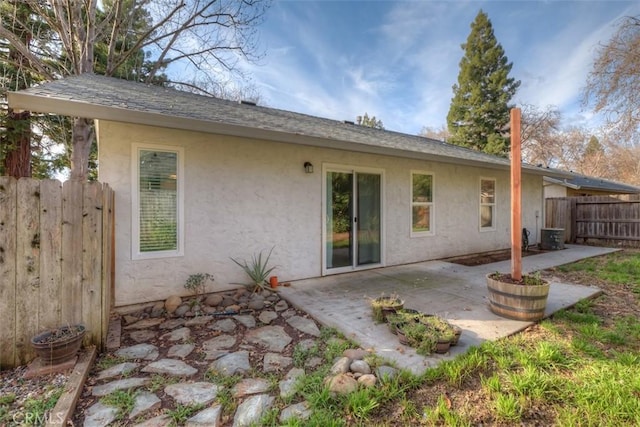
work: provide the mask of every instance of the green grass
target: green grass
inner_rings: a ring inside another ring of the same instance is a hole
[[[100,400],[103,404],[117,408],[118,412],[116,418],[119,420],[123,419],[126,416],[132,411],[135,405],[135,400],[137,392],[133,390],[118,390],[110,394],[101,398]]]
[[[640,252],[635,252],[625,251],[623,252],[617,252],[603,257],[591,258],[567,265],[560,266],[556,269],[563,272],[576,272],[587,273],[598,279],[606,281],[613,284],[624,284],[632,286],[635,293],[640,293]]]

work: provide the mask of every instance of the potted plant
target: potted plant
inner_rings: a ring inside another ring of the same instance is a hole
[[[496,272],[487,275],[486,279],[489,296],[489,307],[492,312],[503,317],[516,320],[529,321],[536,321],[543,318],[545,310],[550,286],[549,282],[541,278],[539,273],[526,275],[522,275],[521,280],[515,280],[511,274],[505,274]]]
[[[384,322],[389,314],[395,313],[399,310],[403,308],[405,302],[396,295],[392,295],[388,296],[382,295],[381,296],[371,300],[371,304],[373,317],[377,322]]]
[[[428,355],[434,352],[437,341],[437,336],[435,330],[427,326],[426,324],[418,322],[407,322],[398,329],[406,336],[407,344],[417,349],[417,353],[423,355]]]
[[[84,325],[70,325],[46,330],[38,334],[31,339],[31,346],[44,365],[53,365],[63,363],[74,358],[82,344],[82,341],[86,331]]]
[[[269,275],[276,267],[269,267],[269,260],[274,248],[273,246],[264,260],[262,251],[257,255],[253,255],[251,261],[247,261],[245,260],[239,261],[233,258],[230,259],[236,264],[241,267],[250,278],[253,283],[244,286],[251,288],[255,292],[261,289],[264,290],[272,290],[271,286],[268,281]]]

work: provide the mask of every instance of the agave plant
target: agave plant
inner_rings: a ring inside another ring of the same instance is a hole
[[[274,248],[273,246],[263,261],[263,252],[253,255],[250,261],[244,260],[239,261],[233,258],[230,259],[236,264],[241,267],[250,278],[253,283],[245,285],[249,287],[253,287],[255,291],[259,289],[270,289],[267,279],[269,275],[276,267],[275,266],[269,267],[269,259]]]

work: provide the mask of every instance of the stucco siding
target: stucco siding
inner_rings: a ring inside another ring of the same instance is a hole
[[[172,294],[186,294],[183,284],[191,273],[211,273],[215,279],[207,291],[222,290],[247,281],[244,273],[229,258],[247,258],[260,251],[269,251],[273,246],[272,262],[281,281],[316,277],[322,275],[323,164],[384,169],[384,259],[387,266],[509,247],[510,211],[509,172],[434,162],[288,144],[103,121],[98,124],[100,180],[110,184],[116,195],[116,306],[163,299]],[[131,159],[133,142],[184,147],[185,237],[184,257],[132,260],[131,243]],[[411,170],[431,172],[434,176],[434,217],[435,235],[411,237]],[[542,176],[523,175],[523,227],[539,230],[542,206]],[[479,190],[481,177],[496,179],[496,231],[479,231]],[[302,166],[307,160],[314,164],[314,173],[306,174]]]

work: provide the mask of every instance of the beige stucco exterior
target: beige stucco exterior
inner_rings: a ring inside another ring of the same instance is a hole
[[[110,184],[116,195],[116,306],[160,300],[174,294],[188,295],[183,285],[190,273],[211,273],[216,281],[206,287],[208,291],[224,290],[246,281],[244,274],[229,258],[249,259],[254,253],[274,248],[271,260],[281,281],[322,276],[323,165],[339,165],[384,170],[383,197],[383,264],[388,266],[507,248],[510,244],[510,206],[509,171],[338,150],[105,121],[98,124],[100,180]],[[179,146],[184,148],[184,256],[138,260],[132,258],[132,207],[131,203],[132,147],[133,143]],[[427,171],[434,174],[434,236],[411,237],[411,170]],[[531,241],[535,240],[541,226],[543,199],[542,176],[524,174],[523,179],[523,226],[531,230]],[[479,231],[479,190],[481,178],[496,178],[496,231]],[[305,173],[303,164],[308,161],[314,165],[314,173]]]

